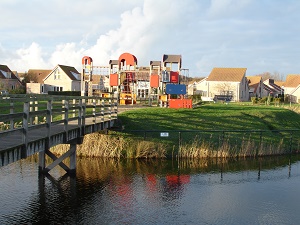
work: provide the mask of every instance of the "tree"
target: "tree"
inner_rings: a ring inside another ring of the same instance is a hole
[[[274,79],[276,81],[283,81],[285,78],[284,74],[280,74],[279,72],[269,73],[271,72],[264,72],[264,73],[256,75],[257,76],[261,76],[263,80],[264,81],[268,79]]]
[[[37,75],[34,73],[28,73],[26,71],[23,77],[22,83],[25,85],[27,83],[38,83]]]

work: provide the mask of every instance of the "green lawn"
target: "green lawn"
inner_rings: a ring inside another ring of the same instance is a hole
[[[208,104],[194,109],[174,109],[154,107],[138,109],[124,112],[117,116],[122,122],[123,130],[122,135],[151,140],[158,142],[164,142],[174,147],[180,143],[188,144],[192,145],[195,139],[198,144],[203,141],[209,142],[212,148],[224,148],[224,143],[231,146],[237,151],[242,148],[247,144],[249,149],[257,154],[264,148],[271,148],[266,151],[270,154],[274,152],[281,153],[289,151],[299,151],[300,131],[294,131],[300,129],[300,115],[290,110],[284,108],[272,106],[229,104]],[[168,132],[170,137],[160,137],[160,132]],[[274,150],[274,148],[279,148],[280,145],[280,150]],[[260,149],[254,146],[255,145],[260,146]]]

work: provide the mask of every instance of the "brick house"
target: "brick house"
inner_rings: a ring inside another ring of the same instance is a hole
[[[9,91],[20,88],[22,85],[22,84],[18,77],[10,70],[8,66],[4,65],[0,65],[0,90],[5,90],[9,92]]]

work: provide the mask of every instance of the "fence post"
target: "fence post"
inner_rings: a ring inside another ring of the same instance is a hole
[[[27,153],[25,152],[27,152],[28,136],[28,123],[30,106],[29,102],[25,102],[23,108],[23,127],[22,132],[23,130],[22,135],[23,143],[25,147],[25,149],[22,156],[21,157],[21,158],[25,157],[25,158],[27,157]]]
[[[14,112],[14,103],[12,102],[10,102],[10,114],[13,114]],[[14,128],[14,119],[11,119],[10,122],[10,129],[13,130]]]
[[[69,105],[69,101],[67,100],[63,100],[64,113],[63,115],[64,125],[65,139],[67,142],[68,126],[68,121]]]
[[[96,99],[92,99],[93,107],[92,111],[93,117],[93,123],[96,124]]]

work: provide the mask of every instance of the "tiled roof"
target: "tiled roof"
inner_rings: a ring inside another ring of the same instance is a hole
[[[36,69],[29,69],[28,71],[28,75],[29,74],[36,76],[37,80],[37,83],[43,83],[43,79],[48,75],[50,74],[52,70],[48,70]]]
[[[274,81],[275,84],[280,87],[284,86],[285,81]]]
[[[213,69],[207,79],[207,81],[222,81],[237,82],[241,82],[243,78],[245,75],[247,69],[245,68],[213,68]]]
[[[249,84],[250,86],[258,83],[262,80],[262,77],[260,76],[247,76],[247,78],[249,82]]]
[[[292,87],[296,88],[300,83],[300,74],[289,74],[288,76],[287,74],[286,81],[283,85],[285,87]]]

